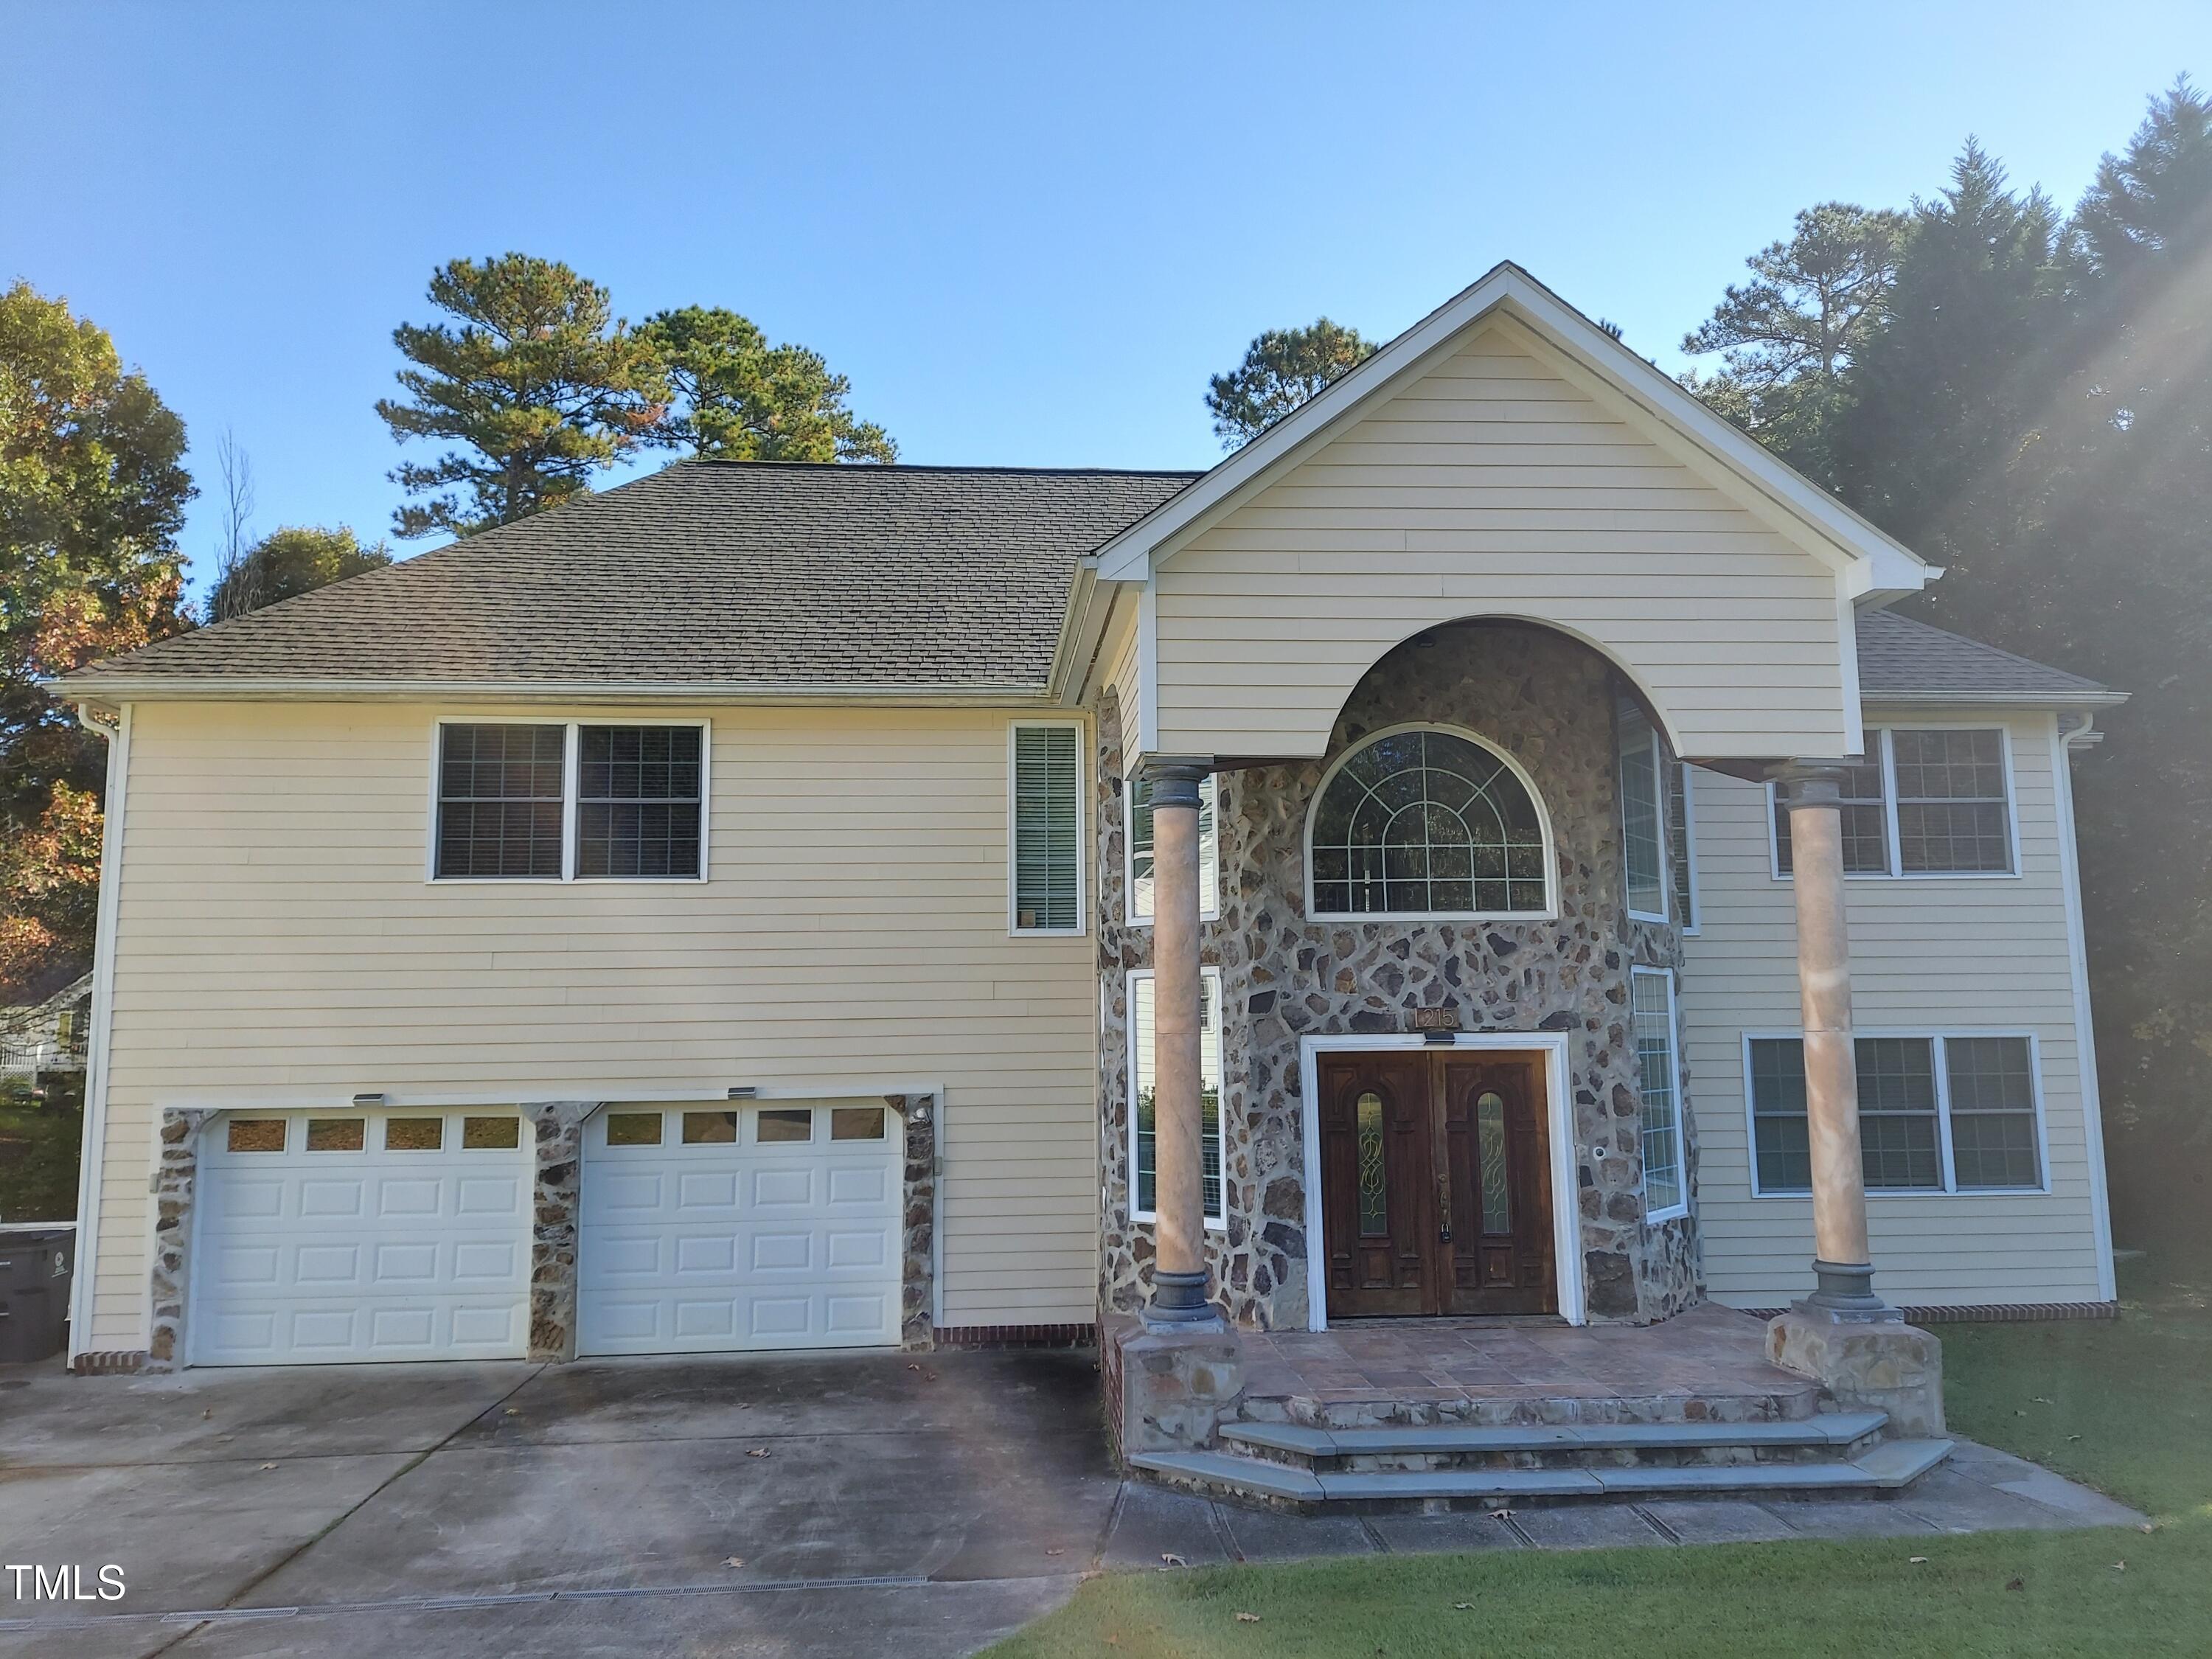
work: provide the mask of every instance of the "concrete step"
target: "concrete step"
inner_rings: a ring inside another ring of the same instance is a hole
[[[1878,1411],[1828,1412],[1808,1419],[1741,1423],[1635,1423],[1476,1426],[1455,1424],[1331,1430],[1273,1422],[1234,1424],[1223,1428],[1220,1438],[1234,1452],[1317,1472],[1417,1468],[1540,1467],[1577,1468],[1620,1464],[1748,1463],[1850,1453],[1863,1449],[1887,1425],[1887,1414]]]
[[[1170,1486],[1217,1496],[1306,1510],[1340,1506],[1366,1510],[1422,1509],[1440,1503],[1501,1504],[1528,1500],[1623,1498],[1655,1494],[1708,1496],[1795,1493],[1873,1494],[1902,1489],[1942,1462],[1952,1449],[1948,1440],[1899,1440],[1882,1443],[1854,1459],[1814,1462],[1525,1468],[1395,1469],[1316,1472],[1288,1464],[1224,1452],[1144,1454],[1131,1459],[1133,1465]]]

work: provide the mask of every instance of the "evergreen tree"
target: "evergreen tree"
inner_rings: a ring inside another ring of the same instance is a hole
[[[1832,475],[1826,441],[1843,401],[1844,374],[1855,355],[1881,324],[1908,222],[1905,215],[1831,201],[1798,213],[1790,240],[1774,242],[1747,261],[1753,280],[1729,287],[1711,317],[1685,337],[1680,349],[1690,355],[1721,354],[1723,368],[1711,378],[1686,377],[1690,389],[1809,476],[1826,480]]]
[[[693,307],[657,313],[641,325],[636,337],[657,353],[678,403],[655,429],[651,442],[689,448],[696,455],[737,460],[890,463],[896,459],[896,446],[878,424],[860,421],[845,404],[850,388],[847,377],[831,373],[819,353],[793,344],[773,346],[750,320],[727,309]]]
[[[2008,528],[2007,452],[2046,374],[2053,343],[2066,322],[2063,289],[2054,265],[2059,222],[2041,191],[2010,192],[2002,166],[1971,140],[1952,169],[1952,185],[1933,201],[1917,201],[1881,323],[1861,344],[1829,441],[1838,493],[1893,534],[1942,563],[1966,544],[1984,545]]]
[[[1376,349],[1354,330],[1334,323],[1324,316],[1308,327],[1271,330],[1253,339],[1241,363],[1229,373],[1212,377],[1206,401],[1225,449],[1237,449],[1308,400]]]
[[[632,453],[663,417],[669,392],[655,351],[611,315],[607,292],[562,264],[512,252],[483,261],[456,260],[434,272],[427,297],[459,323],[399,325],[392,338],[410,366],[397,374],[407,400],[382,399],[375,406],[399,442],[419,437],[457,445],[428,465],[405,462],[389,475],[410,491],[431,499],[402,507],[394,516],[397,533],[408,538],[442,532],[461,536],[517,520],[588,491],[590,477]],[[458,483],[467,494],[440,493]]]

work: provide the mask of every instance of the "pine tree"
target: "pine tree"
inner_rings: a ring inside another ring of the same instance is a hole
[[[1237,368],[1211,378],[1206,402],[1214,418],[1214,431],[1229,450],[1237,448],[1307,401],[1376,349],[1355,331],[1323,317],[1307,327],[1271,330],[1254,338]]]
[[[431,303],[459,322],[399,325],[392,338],[411,366],[397,374],[407,399],[380,399],[375,407],[398,441],[422,438],[457,444],[428,465],[404,462],[389,476],[408,489],[431,499],[402,507],[395,514],[396,533],[409,538],[444,531],[460,537],[520,519],[588,491],[590,477],[630,454],[663,417],[669,392],[655,351],[611,315],[607,291],[562,264],[512,252],[483,261],[456,260],[434,272],[427,295]],[[440,493],[459,483],[467,494]]]
[[[860,421],[845,404],[850,388],[847,377],[831,373],[820,354],[793,343],[771,347],[757,325],[727,309],[694,307],[657,313],[640,326],[637,337],[658,354],[678,403],[655,429],[650,441],[708,457],[736,460],[890,463],[896,459],[897,447],[881,426]]]

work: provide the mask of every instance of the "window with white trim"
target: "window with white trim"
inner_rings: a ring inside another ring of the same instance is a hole
[[[432,874],[439,880],[700,879],[704,872],[708,729],[702,721],[624,724],[454,720],[438,723]]]
[[[1069,934],[1085,932],[1082,841],[1082,727],[1067,721],[1018,721],[1012,724],[1010,735],[1011,927],[1013,932]]]
[[[1129,1122],[1130,1194],[1133,1220],[1149,1221],[1156,1218],[1156,1166],[1153,971],[1143,969],[1128,974],[1127,993],[1129,1039]],[[1221,1086],[1221,973],[1217,968],[1202,969],[1200,1020],[1202,1182],[1206,1225],[1225,1228],[1219,1100]]]
[[[1667,921],[1667,891],[1670,878],[1663,821],[1665,809],[1662,796],[1663,759],[1657,733],[1638,705],[1623,697],[1618,706],[1617,729],[1619,792],[1622,823],[1626,901],[1631,917],[1657,921]]]
[[[1859,1036],[1855,1045],[1863,1162],[1869,1192],[2011,1192],[2042,1190],[2044,1170],[2034,1046],[2029,1036],[2016,1034]],[[1802,1042],[1798,1036],[1758,1036],[1747,1040],[1756,1191],[1763,1196],[1806,1193],[1811,1183]]]
[[[1139,775],[1128,780],[1124,792],[1127,869],[1127,919],[1131,924],[1151,922],[1154,914],[1154,862],[1151,781],[1140,767]],[[1218,915],[1219,878],[1216,817],[1217,778],[1210,773],[1200,780],[1199,817],[1200,898],[1201,915],[1210,918]]]
[[[1687,1211],[1686,1161],[1675,1033],[1674,975],[1670,969],[1632,969],[1632,1015],[1638,1073],[1644,1204],[1647,1219],[1660,1219]]]
[[[1324,777],[1308,826],[1309,911],[1313,917],[1397,915],[1457,919],[1548,914],[1553,908],[1550,838],[1534,793],[1522,775],[1498,750],[1467,734],[1437,727],[1405,726],[1380,732],[1346,752]]]
[[[2012,809],[2005,737],[2002,729],[1898,727],[1868,730],[1866,756],[1848,768],[1843,792],[1842,823],[1844,866],[1846,875],[2008,875],[2014,873]],[[1788,811],[1778,790],[1770,784],[1774,825],[1774,866],[1778,878],[1792,869]]]
[[[1672,898],[1683,933],[1694,936],[1700,929],[1694,842],[1695,812],[1689,763],[1678,761],[1662,771],[1667,785],[1666,842],[1670,867]]]

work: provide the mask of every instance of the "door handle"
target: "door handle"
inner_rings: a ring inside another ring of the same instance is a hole
[[[1452,1239],[1452,1221],[1450,1186],[1449,1171],[1440,1170],[1436,1176],[1437,1193],[1440,1242],[1449,1243]]]

